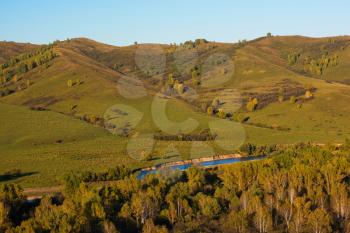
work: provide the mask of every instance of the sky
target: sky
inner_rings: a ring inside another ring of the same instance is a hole
[[[315,37],[350,35],[350,1],[346,0],[195,0],[66,0],[1,0],[0,9],[0,40],[23,42],[29,42],[37,44],[49,43],[57,39],[61,40],[78,37],[86,37],[97,41],[115,45],[127,45],[135,42],[142,43],[178,43],[199,38],[204,38],[211,41],[234,42],[244,39],[253,39],[265,35],[268,31],[275,35],[301,35]]]

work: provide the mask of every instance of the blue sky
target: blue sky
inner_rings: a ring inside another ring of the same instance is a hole
[[[39,43],[47,43],[57,39],[62,39],[78,37],[87,37],[98,41],[116,45],[126,45],[134,42],[145,43],[149,42],[162,43],[181,42],[198,38],[204,38],[215,41],[232,42],[242,39],[252,39],[264,35],[268,32],[278,35],[303,35],[316,37],[349,34],[350,12],[350,1],[346,0],[227,0],[137,0],[40,0],[2,0],[0,7],[0,40]]]

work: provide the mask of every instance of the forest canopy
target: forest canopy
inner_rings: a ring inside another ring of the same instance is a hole
[[[114,176],[120,180],[101,187],[91,186],[72,173],[63,195],[43,197],[39,203],[26,201],[21,188],[14,184],[2,185],[0,189],[0,232],[153,232],[300,232],[350,232],[350,200],[349,196],[350,168],[350,148],[346,145],[336,148],[332,146],[320,147],[301,144],[301,145],[280,149],[273,155],[261,161],[249,162],[208,169],[193,167],[184,172],[165,175],[149,175],[141,181],[124,168],[114,170]]]

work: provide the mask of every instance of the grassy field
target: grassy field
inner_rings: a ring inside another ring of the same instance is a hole
[[[9,180],[0,175],[0,182],[16,182],[28,187],[55,185],[59,183],[63,175],[71,170],[102,170],[122,164],[135,168],[143,167],[158,163],[232,152],[245,142],[260,144],[285,144],[309,141],[324,143],[333,142],[341,142],[350,135],[350,128],[347,117],[350,113],[348,106],[350,99],[350,86],[338,83],[330,83],[329,80],[346,81],[350,59],[349,50],[346,46],[347,38],[337,38],[337,45],[329,45],[328,39],[317,39],[298,37],[275,37],[250,42],[243,46],[217,43],[206,43],[197,45],[193,48],[176,48],[165,45],[151,45],[164,49],[167,62],[163,71],[152,76],[148,75],[135,64],[135,54],[139,46],[116,47],[102,44],[85,39],[79,39],[60,43],[54,50],[60,55],[45,66],[40,66],[18,77],[18,81],[3,84],[0,89],[15,89],[28,80],[31,84],[28,88],[22,89],[0,99],[0,174],[19,168],[23,175]],[[286,55],[299,50],[304,56],[319,56],[320,48],[328,47],[330,53],[339,55],[339,66],[328,68],[321,77],[302,74],[302,61],[292,67],[287,64]],[[185,85],[192,87],[191,72],[188,71],[194,64],[209,72],[203,74],[203,86],[194,87],[195,95],[185,93],[181,98],[168,98],[156,93],[161,93],[169,73],[173,73]],[[187,133],[198,133],[207,129],[218,135],[217,140],[208,142],[174,141],[154,141],[152,135],[162,131],[170,134]],[[246,125],[208,115],[199,109],[202,104],[210,103],[215,99],[220,100],[222,110],[237,112],[249,118]],[[83,116],[104,118],[108,116],[119,131],[127,130],[128,137],[112,134],[102,127],[78,119]],[[302,100],[306,87],[314,87],[313,99],[293,104],[287,98],[281,103],[277,100],[280,90],[299,93]],[[119,82],[124,75],[140,78],[141,86],[128,85],[131,96],[142,94],[139,98],[128,98],[121,92],[126,90]],[[140,151],[149,149],[153,159],[145,163],[130,156],[130,147],[138,155]],[[246,111],[245,104],[249,97],[257,97],[263,106],[252,113]],[[187,53],[180,68],[173,56],[179,51]],[[79,85],[67,87],[67,80],[80,81]],[[226,62],[219,64],[214,58],[220,54]],[[48,111],[34,111],[29,107],[43,107]],[[6,48],[13,56],[17,51]],[[196,96],[195,101],[189,101],[192,97]],[[151,67],[151,73],[158,67]],[[114,65],[120,67],[116,71]]]

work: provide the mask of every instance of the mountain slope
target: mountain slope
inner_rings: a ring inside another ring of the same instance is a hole
[[[22,53],[27,52],[34,49],[38,47],[38,45],[35,45],[27,43],[20,43],[10,42],[0,41],[0,64],[3,63],[11,57],[18,55]]]
[[[0,85],[0,91],[4,96],[0,98],[0,107],[6,111],[0,118],[10,124],[0,126],[4,136],[0,141],[1,152],[0,161],[14,163],[26,172],[32,172],[29,161],[39,155],[43,156],[37,174],[19,182],[35,182],[41,180],[40,176],[50,176],[46,184],[56,183],[54,177],[68,169],[81,168],[83,164],[92,169],[100,169],[122,163],[137,167],[163,162],[232,152],[243,142],[262,144],[280,144],[310,141],[323,143],[341,142],[350,135],[349,113],[350,87],[346,82],[349,58],[348,37],[325,38],[283,37],[270,37],[237,44],[219,43],[202,40],[175,45],[163,45],[151,44],[120,47],[103,44],[84,38],[75,39],[59,42],[48,48],[36,47],[57,55],[34,67],[11,77]],[[303,62],[308,56],[315,60],[333,57],[338,56],[336,65],[328,65],[321,74],[315,74],[303,69],[311,64]],[[144,150],[151,145],[152,160],[138,161],[132,156],[127,145],[131,142],[138,146],[137,153],[144,154]],[[200,141],[182,140],[184,136],[195,137],[208,131],[218,134],[218,140]],[[46,132],[40,125],[41,120],[46,125],[56,125]],[[248,105],[255,99],[258,103],[249,111]],[[16,71],[24,61],[28,63],[27,55],[26,60],[15,63]],[[63,167],[55,170],[51,159]],[[152,141],[138,141],[149,134]],[[38,133],[30,132],[30,121],[34,123],[33,131]],[[173,137],[177,140],[165,140],[160,138]],[[9,132],[17,126],[19,131]],[[66,162],[73,166],[65,167]],[[61,120],[63,129],[59,128]]]

